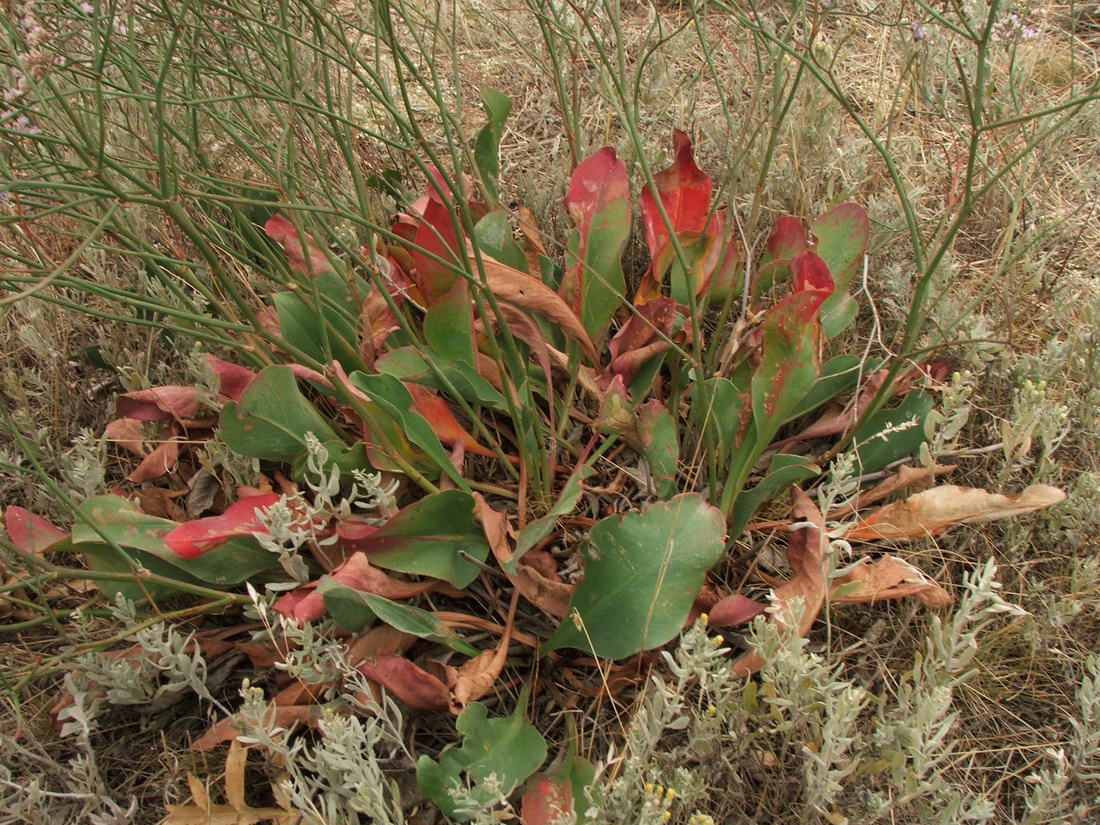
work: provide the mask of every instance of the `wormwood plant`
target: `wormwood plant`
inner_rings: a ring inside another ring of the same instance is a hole
[[[106,436],[135,457],[127,484],[103,496],[87,459],[65,490],[37,460],[32,439],[10,420],[18,463],[73,510],[69,532],[14,506],[6,510],[10,549],[32,573],[3,591],[90,578],[106,596],[156,606],[184,594],[195,601],[166,615],[179,620],[247,605],[266,626],[242,651],[290,679],[278,692],[247,688],[242,708],[195,743],[206,749],[241,735],[287,762],[289,794],[313,821],[399,820],[401,800],[365,753],[416,772],[418,792],[452,820],[491,821],[526,783],[519,809],[525,820],[663,821],[706,801],[707,778],[670,766],[672,779],[650,780],[664,731],[692,729],[689,746],[703,758],[723,731],[687,710],[696,690],[713,704],[762,702],[809,738],[801,776],[808,808],[831,817],[856,769],[854,728],[869,698],[800,647],[824,606],[908,596],[944,608],[952,597],[911,562],[892,554],[845,558],[853,543],[921,537],[959,523],[1004,517],[1060,502],[1061,491],[1038,484],[1014,496],[942,485],[870,512],[867,506],[943,472],[934,459],[958,435],[966,378],[936,360],[923,323],[933,282],[961,229],[985,196],[1097,93],[1088,86],[1039,111],[990,113],[984,98],[1000,6],[923,12],[966,47],[957,67],[969,113],[960,197],[948,213],[924,222],[889,151],[831,76],[817,45],[827,18],[802,7],[786,22],[732,6],[723,10],[749,31],[776,81],[755,129],[765,138],[747,210],[697,165],[691,139],[676,129],[662,169],[644,135],[638,86],[662,32],[637,61],[628,59],[614,6],[601,15],[530,3],[549,54],[573,161],[563,197],[572,227],[559,250],[528,209],[509,203],[499,152],[513,102],[497,89],[482,89],[476,131],[461,87],[430,54],[443,25],[423,26],[416,7],[376,2],[353,23],[310,1],[280,5],[269,20],[244,7],[197,3],[170,8],[62,4],[45,24],[34,3],[9,28],[13,112],[0,115],[11,150],[0,167],[11,203],[4,302],[40,300],[151,330],[200,377],[121,393]],[[868,285],[870,225],[864,207],[840,197],[807,221],[786,214],[764,227],[763,191],[786,115],[807,77],[833,97],[879,153],[894,184],[913,255],[915,287],[896,346],[877,357],[850,333]],[[854,802],[871,817],[924,802],[943,763],[954,674],[964,666],[955,627],[901,695],[907,705],[875,728],[886,790]],[[572,706],[560,696],[628,692],[653,668],[651,697],[598,778],[568,724],[562,754],[544,773],[555,714]],[[620,151],[582,134],[559,59],[568,52],[591,65],[615,111]],[[744,535],[770,528],[786,539],[787,572],[764,572],[768,596],[744,589]],[[703,629],[738,626],[764,613],[770,634],[735,658],[718,652]],[[425,745],[405,745],[395,699],[412,711],[454,714]],[[149,663],[174,661],[225,640],[195,637],[152,656],[149,634],[135,639]],[[675,25],[696,27],[710,73],[715,69],[706,21],[719,5],[692,6]],[[56,620],[49,607],[19,595],[29,629]],[[71,661],[61,656],[16,674],[17,687]],[[647,259],[634,267],[628,251],[638,215]],[[116,270],[88,271],[91,251],[117,258]],[[988,620],[967,601],[956,623]],[[691,625],[678,653],[654,654]],[[293,725],[315,727],[318,739],[292,738]],[[978,816],[981,802],[939,801]],[[953,403],[933,412],[945,385]],[[74,454],[91,454],[93,433]]]

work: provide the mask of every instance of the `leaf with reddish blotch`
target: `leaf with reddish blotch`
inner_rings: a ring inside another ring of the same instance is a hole
[[[382,526],[366,535],[350,537],[345,532],[339,540],[346,550],[366,552],[372,564],[396,571],[429,576],[447,581],[456,587],[463,588],[470,584],[481,570],[464,556],[471,556],[479,562],[488,557],[489,549],[484,533],[475,522],[473,498],[468,494],[457,490],[448,490],[426,496],[406,507]]]
[[[558,325],[564,333],[575,339],[581,346],[590,361],[595,364],[599,360],[591,338],[578,316],[560,296],[538,279],[486,256],[481,257],[487,286],[497,299],[514,305],[532,313],[541,315]]]
[[[290,268],[295,271],[316,275],[332,271],[332,266],[322,247],[310,234],[298,231],[294,224],[281,214],[276,214],[265,223],[264,228],[265,234],[283,247]]]
[[[116,402],[117,413],[120,417],[148,421],[196,418],[203,401],[203,394],[198,387],[169,385],[130,392],[120,395]]]
[[[229,507],[220,515],[197,519],[182,523],[164,535],[164,541],[171,550],[183,558],[194,558],[214,549],[235,536],[244,536],[267,531],[259,522],[257,511],[272,506],[282,497],[274,492],[239,500]]]
[[[582,811],[588,807],[590,795],[593,802],[599,802],[599,792],[595,785],[595,768],[588,760],[577,755],[577,732],[572,717],[567,717],[566,749],[545,772],[535,774],[527,783],[521,803],[521,820],[524,825],[551,825],[576,813],[576,805],[582,805]]]
[[[359,664],[357,668],[367,678],[381,685],[404,703],[415,708],[429,710],[441,710],[449,707],[451,700],[450,692],[446,685],[440,680],[402,656],[389,654],[384,654]]]
[[[690,137],[680,130],[673,130],[674,159],[670,166],[653,175],[657,190],[657,198],[648,185],[643,188],[640,198],[647,244],[652,261],[658,261],[670,239],[669,225],[674,233],[702,234],[707,225],[714,182],[695,164]],[[658,206],[658,196],[668,218],[667,225]]]
[[[4,514],[5,524],[11,543],[23,552],[32,555],[38,555],[60,541],[68,538],[68,534],[51,524],[46,520],[21,507],[12,505],[7,507]]]
[[[324,579],[296,589],[279,598],[274,605],[275,610],[289,617],[305,621],[313,621],[326,613],[325,591],[317,585],[324,581],[329,581],[355,591],[376,594],[388,599],[403,599],[434,590],[444,590],[448,595],[461,596],[461,592],[441,581],[413,582],[399,580],[391,577],[370,563],[366,555],[361,552],[355,552],[342,564],[336,568]]]
[[[835,603],[872,603],[884,600],[913,596],[931,608],[942,608],[951,605],[954,600],[946,590],[915,567],[897,556],[888,556],[873,562],[864,559],[855,566],[833,580],[830,600]]]
[[[782,622],[782,612],[789,610],[792,600],[800,598],[804,601],[796,628],[784,628],[802,636],[806,635],[823,606],[826,592],[826,552],[828,541],[823,517],[815,502],[795,485],[791,491],[793,500],[792,514],[795,521],[809,524],[793,532],[788,542],[787,555],[792,577],[774,589],[770,602],[775,610],[773,621]],[[733,674],[745,677],[757,672],[765,662],[755,651],[740,656],[732,665]]]
[[[771,308],[766,314],[763,325],[761,362],[752,376],[752,408],[758,445],[766,445],[797,406],[810,391],[818,378],[820,357],[819,348],[820,329],[818,319],[819,308],[832,291],[833,283],[827,267],[817,254],[808,250],[797,254],[791,261],[794,293]]]
[[[601,340],[617,307],[622,303],[626,285],[621,263],[622,252],[631,232],[630,188],[625,167],[617,158],[614,149],[607,147],[586,158],[573,170],[565,203],[576,228],[571,237],[566,251],[566,266],[559,293],[583,323],[593,340]]]
[[[815,250],[826,262],[836,283],[836,291],[824,304],[821,311],[823,328],[826,336],[832,338],[845,328],[852,317],[854,301],[846,291],[867,250],[870,237],[870,227],[866,209],[855,203],[847,202],[834,207],[813,221],[810,228],[816,240]]]
[[[766,247],[768,255],[771,260],[779,260],[790,259],[809,248],[809,235],[803,223],[793,216],[783,215],[778,218],[772,233],[767,240]]]
[[[208,354],[206,359],[208,367],[215,372],[219,380],[219,394],[235,401],[240,401],[242,395],[257,373],[246,367],[229,362]]]
[[[462,267],[457,251],[465,247],[465,239],[459,240],[448,204],[453,198],[446,184],[437,170],[432,166],[427,195],[421,219],[418,223],[413,246],[410,250],[414,269],[413,276],[429,307],[447,293],[458,278]]]
[[[707,610],[707,623],[709,627],[727,627],[739,625],[749,621],[766,611],[766,606],[739,593],[735,593],[721,599]]]
[[[1030,486],[1016,494],[991,493],[983,489],[953,485],[941,485],[887,505],[848,529],[842,537],[848,540],[905,539],[918,538],[938,534],[953,525],[993,521],[1053,506],[1065,500],[1066,492],[1048,485],[1038,484]]]

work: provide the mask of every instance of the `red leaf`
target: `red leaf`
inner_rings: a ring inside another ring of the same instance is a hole
[[[257,532],[268,532],[259,523],[256,511],[271,506],[280,500],[280,494],[268,493],[239,500],[228,508],[221,515],[197,519],[182,523],[165,535],[165,542],[172,551],[184,558],[194,558],[216,548],[235,536],[250,535]]]
[[[442,442],[449,446],[460,444],[469,452],[488,457],[494,457],[495,453],[479,444],[475,438],[459,423],[447,403],[441,398],[418,384],[405,382],[405,386],[413,397],[412,409],[426,419]]]
[[[8,506],[5,511],[5,525],[11,541],[18,549],[28,554],[37,555],[63,539],[68,538],[68,534],[57,528],[44,519],[19,506]]]
[[[630,384],[639,368],[651,358],[671,347],[666,339],[672,332],[676,317],[676,303],[668,298],[658,297],[638,306],[609,343],[609,349],[613,360],[604,375],[607,381],[614,375],[622,376],[624,382]]]
[[[221,395],[240,402],[241,395],[256,376],[255,372],[247,368],[218,358],[212,355],[207,355],[207,364],[219,377],[219,391]]]
[[[421,290],[428,305],[432,305],[449,291],[458,276],[459,266],[458,250],[465,248],[465,240],[459,241],[446,201],[453,200],[449,191],[439,172],[432,167],[432,178],[429,182],[428,195],[423,208],[422,218],[417,227],[414,246],[410,251],[414,268],[414,279]],[[451,264],[439,263],[431,255]]]
[[[793,216],[783,215],[776,222],[775,228],[767,241],[767,250],[773,260],[788,259],[809,248],[809,235],[803,223]]]
[[[736,592],[721,599],[707,611],[708,627],[721,627],[736,626],[751,620],[765,611],[767,606]]]
[[[322,248],[314,238],[307,233],[300,233],[286,217],[277,213],[264,224],[265,233],[282,246],[287,257],[289,265],[292,270],[318,275],[333,270]],[[307,246],[303,250],[302,241],[303,237]],[[309,256],[307,261],[306,250]]]
[[[105,433],[112,442],[116,443],[140,457],[144,457],[147,443],[151,437],[145,430],[146,425],[142,422],[132,418],[118,418],[107,423]]]
[[[411,707],[428,710],[441,710],[449,707],[451,701],[450,692],[443,682],[402,656],[386,654],[366,661],[356,668],[369,679],[381,685]]]
[[[530,779],[521,801],[521,819],[524,825],[549,825],[566,817],[574,811],[574,803],[572,786],[568,777],[555,778],[545,773],[538,773]]]
[[[202,403],[202,393],[197,387],[169,385],[126,393],[117,398],[116,407],[119,417],[148,421],[196,418]]]
[[[684,132],[673,130],[674,160],[672,165],[654,175],[657,191],[673,230],[678,233],[702,233],[706,227],[714,182],[696,166],[693,156],[691,141]],[[669,240],[669,232],[652,192],[647,185],[640,195],[647,242],[652,262],[657,261]]]
[[[820,293],[820,303],[824,301],[834,291],[835,285],[827,264],[817,253],[811,250],[804,250],[796,255],[791,261],[790,266],[792,273],[792,282],[794,293],[811,292]]]

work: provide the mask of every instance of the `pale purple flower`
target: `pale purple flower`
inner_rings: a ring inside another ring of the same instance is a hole
[[[92,3],[88,2],[84,2],[80,4],[80,8],[81,12],[87,15],[91,15],[94,14],[94,7]]]

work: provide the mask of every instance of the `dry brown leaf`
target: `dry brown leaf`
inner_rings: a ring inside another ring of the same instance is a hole
[[[487,619],[464,613],[445,611],[433,611],[434,616],[452,629],[460,628],[482,630],[501,635],[506,631],[505,626]],[[532,648],[539,647],[540,641],[533,636],[517,629],[512,629],[512,640]]]
[[[895,472],[873,487],[860,493],[854,502],[847,503],[830,511],[825,517],[829,520],[836,520],[857,514],[860,509],[877,502],[902,489],[932,481],[935,477],[954,471],[958,465],[944,465],[934,464],[930,467],[902,465]]]
[[[188,805],[167,805],[168,814],[159,825],[252,825],[263,822],[275,823],[275,825],[289,825],[300,821],[300,814],[292,809],[286,799],[280,796],[275,797],[280,808],[250,808],[245,801],[245,771],[248,751],[237,741],[233,741],[226,759],[224,783],[227,804],[212,804],[206,788],[201,780],[189,772],[187,779],[193,802]]]
[[[913,596],[930,607],[941,608],[953,604],[953,598],[947,591],[917,568],[897,556],[888,556],[873,562],[865,559],[855,568],[833,580],[831,600],[837,603],[870,603],[883,600]]]
[[[787,555],[792,574],[792,578],[775,588],[771,600],[773,606],[785,611],[794,598],[801,597],[804,601],[797,628],[799,635],[805,636],[820,611],[825,599],[825,552],[828,540],[825,530],[824,518],[816,504],[799,487],[792,487],[792,515],[796,521],[810,524],[793,532],[788,543]],[[748,676],[758,671],[765,662],[755,651],[743,655],[734,662],[732,668],[735,675]]]
[[[287,728],[298,722],[313,727],[317,718],[313,712],[313,706],[305,705],[277,706],[271,704],[265,718],[265,725]],[[197,750],[211,750],[223,742],[232,741],[240,734],[235,725],[237,721],[236,716],[229,716],[216,723],[201,737],[193,742],[191,747]]]
[[[451,688],[452,697],[451,706],[452,713],[459,714],[471,701],[475,701],[489,692],[499,677],[504,665],[510,643],[520,593],[517,587],[513,594],[503,634],[496,649],[483,652],[457,669],[455,684]]]
[[[439,710],[450,707],[451,696],[446,684],[434,676],[402,656],[389,654],[384,654],[358,664],[357,669],[370,680],[381,685],[404,703],[415,708],[429,710]]]
[[[559,618],[566,616],[572,586],[546,577],[536,569],[521,562],[516,567],[516,575],[506,574],[523,597],[550,615]],[[475,515],[482,524],[494,556],[502,568],[514,556],[510,536],[510,526],[506,515],[491,508],[479,494],[475,494]]]
[[[481,255],[487,286],[498,299],[535,313],[540,314],[559,325],[563,331],[580,343],[591,364],[599,361],[594,345],[579,318],[559,295],[537,278],[517,270],[490,257]]]
[[[1017,515],[1052,506],[1064,500],[1066,495],[1061,489],[1040,484],[1031,486],[1016,494],[991,493],[983,489],[950,485],[942,485],[913,495],[904,500],[891,503],[862,520],[848,530],[842,537],[849,540],[904,539],[933,535],[957,524],[985,522]]]

